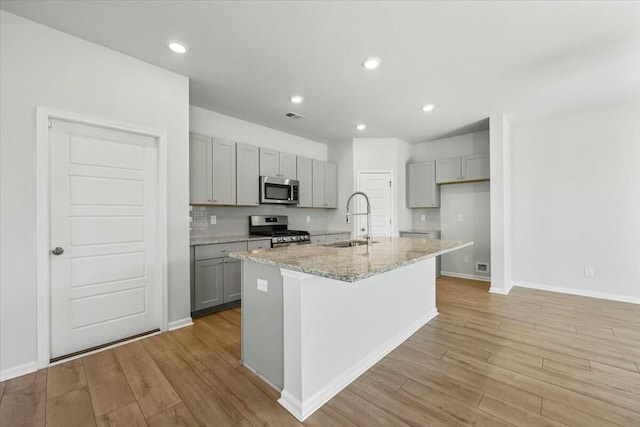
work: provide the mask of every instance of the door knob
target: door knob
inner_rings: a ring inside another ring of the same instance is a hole
[[[57,256],[58,256],[64,253],[64,249],[60,247],[55,247],[52,251],[53,254]]]

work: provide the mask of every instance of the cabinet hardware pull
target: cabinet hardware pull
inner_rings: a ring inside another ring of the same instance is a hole
[[[226,252],[226,249],[221,249],[221,252]]]

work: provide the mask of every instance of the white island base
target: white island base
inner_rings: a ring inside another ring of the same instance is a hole
[[[281,268],[283,280],[284,384],[279,402],[301,422],[437,315],[435,292],[435,258],[433,257],[352,283],[335,280]]]

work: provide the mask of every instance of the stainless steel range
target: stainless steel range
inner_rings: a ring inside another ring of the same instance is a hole
[[[249,217],[249,234],[253,236],[266,236],[271,237],[271,247],[273,248],[301,244],[310,244],[310,234],[306,231],[288,230],[288,216],[269,216],[255,215]]]

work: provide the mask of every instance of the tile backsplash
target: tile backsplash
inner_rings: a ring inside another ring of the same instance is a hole
[[[418,230],[428,230],[439,229],[441,228],[440,209],[438,208],[419,208],[417,209],[412,209],[412,228]],[[425,214],[425,219],[423,222],[421,216]]]
[[[252,215],[288,215],[290,229],[301,230],[327,230],[329,223],[330,209],[299,208],[273,205],[261,205],[256,207],[208,206],[192,206],[190,214],[191,219],[190,223],[191,237],[209,237],[243,235],[248,234],[249,221],[248,217]],[[216,224],[211,224],[211,216],[216,216]],[[308,216],[310,221],[306,222]]]

